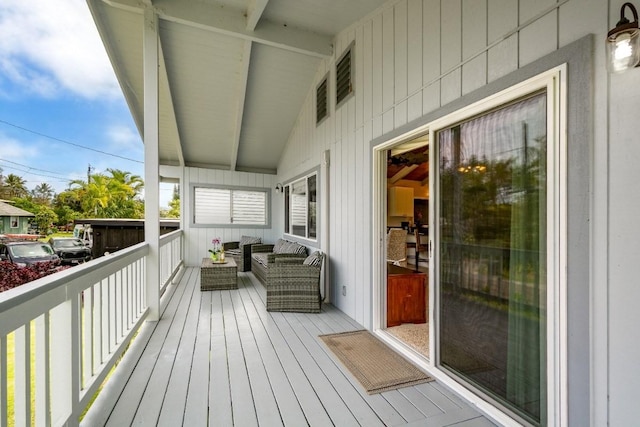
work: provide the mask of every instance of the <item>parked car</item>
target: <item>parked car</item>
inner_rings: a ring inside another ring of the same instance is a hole
[[[54,251],[58,256],[63,264],[76,264],[83,263],[92,259],[90,250],[81,239],[73,237],[53,237],[48,240],[49,244]]]
[[[59,258],[49,244],[41,242],[23,241],[11,241],[0,244],[0,260],[4,261],[8,261],[20,267],[24,267],[38,263],[52,261],[58,264]]]

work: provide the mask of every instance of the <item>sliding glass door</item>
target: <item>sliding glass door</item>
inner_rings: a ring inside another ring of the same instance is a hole
[[[489,397],[524,421],[534,424],[546,423],[547,375],[547,238],[547,179],[547,141],[548,125],[547,90],[542,90],[485,112],[446,125],[434,133],[439,166],[437,215],[438,225],[439,349],[438,364],[461,382]]]

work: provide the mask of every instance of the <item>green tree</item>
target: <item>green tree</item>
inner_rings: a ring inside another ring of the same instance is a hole
[[[56,213],[50,208],[45,206],[41,206],[40,210],[36,213],[35,217],[35,221],[39,228],[41,234],[48,234],[52,223],[56,223],[58,219]]]
[[[57,216],[57,225],[64,226],[73,222],[73,220],[80,218],[81,214],[70,207],[66,205],[56,205],[53,209]]]
[[[21,177],[14,174],[8,174],[4,180],[4,187],[6,190],[6,194],[11,198],[17,197],[20,198],[26,197],[29,193],[29,192],[26,186],[26,181]]]
[[[34,188],[31,193],[32,196],[37,203],[49,206],[55,194],[54,189],[47,183],[41,183]]]
[[[165,218],[180,218],[180,198],[179,187],[176,183],[173,190],[173,197],[169,204],[170,208],[165,214]]]

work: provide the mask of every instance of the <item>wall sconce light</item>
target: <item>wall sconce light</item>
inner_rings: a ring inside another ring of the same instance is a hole
[[[619,73],[637,66],[640,61],[640,33],[637,10],[631,3],[627,2],[622,5],[620,13],[620,19],[615,28],[609,31],[606,41],[607,57],[607,67],[610,73]],[[625,8],[629,8],[635,21],[631,22],[625,17]]]
[[[277,183],[275,188],[276,192],[283,193],[284,191],[284,187],[281,183]]]

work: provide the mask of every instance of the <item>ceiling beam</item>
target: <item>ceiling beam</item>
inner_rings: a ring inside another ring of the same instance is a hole
[[[189,0],[153,0],[153,4],[160,19],[226,35],[319,58],[326,58],[333,54],[332,36],[323,35],[288,26],[267,21],[260,21],[260,28],[256,30],[248,30],[248,19],[254,20],[259,19],[262,13],[257,13],[261,6],[258,4],[250,17],[246,16],[247,11]],[[143,4],[136,0],[101,0],[107,4],[120,9],[142,13]],[[265,0],[255,0],[258,3]]]
[[[388,179],[389,184],[393,184],[402,179],[408,175],[419,166],[417,165],[410,165],[412,166],[407,166],[403,168],[399,171],[392,177]]]
[[[176,153],[180,166],[184,166],[185,162],[183,152],[182,145],[177,124],[177,119],[174,107],[174,103],[172,98],[171,87],[169,83],[168,76],[166,68],[166,64],[162,47],[162,42],[160,39],[158,43],[159,47],[159,84],[160,100],[166,102],[166,107],[163,104],[163,107],[168,109],[170,117],[166,118],[164,116],[161,120],[165,121],[170,119],[171,127],[171,138],[175,146]]]
[[[248,82],[252,43],[251,41],[245,41],[240,72],[238,92],[236,97],[237,101],[236,112],[236,120],[234,128],[234,138],[232,143],[231,154],[230,169],[235,172],[236,168],[241,134],[245,103],[246,91]]]

